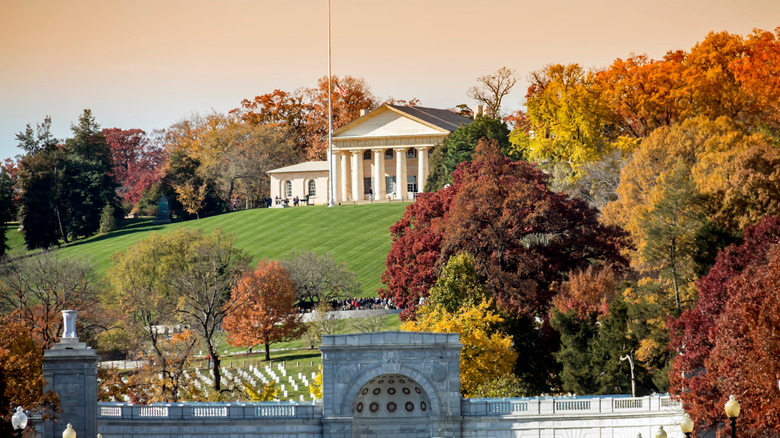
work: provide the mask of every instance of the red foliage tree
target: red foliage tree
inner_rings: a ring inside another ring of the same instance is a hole
[[[767,381],[748,382],[755,379],[769,377],[756,375],[752,355],[763,358],[762,352],[753,350],[764,348],[747,338],[747,334],[763,329],[768,321],[766,316],[750,307],[756,304],[766,307],[771,314],[771,299],[778,303],[778,285],[758,284],[764,281],[774,281],[766,271],[772,265],[777,273],[777,245],[780,240],[780,217],[767,217],[764,221],[745,230],[743,244],[730,246],[721,251],[708,275],[698,281],[699,299],[695,307],[683,313],[678,320],[670,319],[668,325],[670,332],[670,350],[677,352],[670,374],[671,392],[681,398],[686,410],[702,430],[712,429],[724,420],[723,405],[731,393],[736,394],[753,426],[760,426],[756,417],[767,408],[756,403],[766,403],[760,397],[765,394],[765,390],[753,393],[754,389],[746,386],[756,384],[769,385],[775,391],[780,368],[770,368],[777,373]],[[743,330],[735,325],[735,321],[747,325]],[[765,341],[777,342],[770,335]],[[775,363],[776,358],[763,364]],[[777,349],[780,343],[770,347]]]
[[[440,271],[437,262],[440,256],[443,231],[444,215],[449,210],[452,199],[457,190],[454,185],[435,192],[421,193],[415,203],[409,204],[400,220],[390,228],[393,243],[386,259],[386,270],[382,275],[382,280],[387,286],[378,291],[383,298],[391,298],[396,305],[405,309],[401,317],[405,319],[411,316],[421,297],[427,296],[428,289],[435,283]]]
[[[552,296],[569,271],[605,262],[624,267],[628,263],[619,253],[620,247],[625,244],[626,234],[616,228],[603,226],[597,222],[597,213],[583,202],[552,191],[548,186],[548,176],[527,162],[513,162],[501,156],[497,142],[479,141],[473,162],[461,164],[453,175],[453,185],[436,193],[421,196],[417,203],[409,206],[402,219],[392,227],[393,241],[382,282],[388,286],[379,293],[394,298],[399,306],[411,305],[426,295],[449,257],[463,251],[474,255],[478,275],[501,306],[509,311],[545,317]]]
[[[124,130],[117,128],[112,128],[102,130],[112,154],[114,178],[120,186],[117,191],[120,197],[126,202],[137,203],[144,191],[160,180],[160,174],[159,170],[165,159],[165,149],[155,141],[151,141],[145,132],[139,129]]]
[[[242,279],[232,292],[234,302],[240,303],[224,320],[222,326],[227,333],[227,342],[232,345],[251,348],[262,343],[265,347],[265,359],[270,361],[270,347],[272,343],[295,337],[300,334],[301,325],[299,321],[300,317],[294,310],[296,298],[296,287],[285,268],[274,261],[260,261],[256,269]]]

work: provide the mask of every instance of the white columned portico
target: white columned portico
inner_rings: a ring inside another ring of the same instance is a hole
[[[417,175],[417,189],[418,193],[424,192],[424,186],[428,176],[429,171],[428,164],[428,150],[431,148],[428,146],[421,147],[417,147],[418,155],[417,161],[418,166]]]
[[[363,200],[363,171],[362,160],[363,150],[352,151],[352,201],[358,201]]]
[[[344,152],[340,154],[341,158],[341,167],[340,178],[341,194],[340,201],[347,201],[350,197],[350,188],[348,179],[350,174],[350,167],[349,152]]]
[[[393,148],[396,156],[396,195],[395,199],[402,200],[406,199],[407,195],[407,173],[406,152],[406,148]]]
[[[373,188],[375,199],[384,200],[386,195],[385,172],[384,153],[384,149],[373,149],[374,166],[373,183]]]

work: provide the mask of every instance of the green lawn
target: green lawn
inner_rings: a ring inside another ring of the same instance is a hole
[[[348,270],[355,272],[362,286],[362,296],[373,296],[381,285],[380,276],[384,269],[386,256],[390,248],[389,227],[400,218],[407,204],[403,203],[384,204],[346,205],[330,208],[323,206],[306,206],[282,209],[257,209],[233,212],[201,219],[164,225],[152,225],[151,219],[128,220],[120,230],[71,243],[62,247],[59,252],[66,257],[80,257],[90,259],[101,276],[112,263],[111,256],[123,250],[153,232],[163,232],[182,227],[201,229],[207,232],[218,226],[235,237],[236,246],[250,254],[255,263],[263,258],[276,259],[283,258],[293,250],[310,250],[320,254],[331,253],[337,262],[346,262]],[[11,231],[6,234],[10,237],[15,233]]]

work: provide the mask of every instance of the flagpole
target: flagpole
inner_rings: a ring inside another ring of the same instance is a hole
[[[333,145],[332,140],[332,91],[331,68],[331,29],[330,0],[328,0],[328,151],[329,173],[329,192],[328,207],[334,207],[334,173]]]

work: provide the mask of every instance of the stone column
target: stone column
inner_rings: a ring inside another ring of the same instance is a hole
[[[363,200],[363,171],[362,158],[363,151],[352,151],[352,197],[353,201],[358,201]]]
[[[417,147],[418,155],[417,185],[418,191],[420,193],[424,192],[424,186],[428,176],[429,171],[428,164],[428,151],[430,147],[425,146],[423,147]]]
[[[406,148],[393,148],[396,156],[396,198],[394,199],[402,200],[406,199],[407,187],[407,171],[406,152]]]
[[[341,169],[340,176],[341,196],[338,202],[344,202],[348,200],[350,195],[349,186],[350,167],[349,158],[349,152],[341,152]]]
[[[374,149],[373,151],[374,165],[374,172],[373,176],[374,180],[374,185],[373,190],[375,199],[384,201],[386,194],[385,170],[384,172],[385,165],[384,160],[384,149]]]
[[[95,437],[97,433],[97,369],[98,357],[94,349],[79,341],[75,329],[76,311],[67,310],[63,312],[65,329],[60,342],[53,345],[51,349],[44,351],[43,370],[43,377],[47,382],[43,392],[53,389],[60,397],[62,412],[57,423],[50,421],[43,423],[43,438],[50,438],[60,437],[67,424],[71,423],[79,436],[90,437]]]

